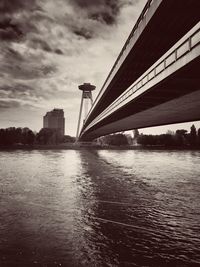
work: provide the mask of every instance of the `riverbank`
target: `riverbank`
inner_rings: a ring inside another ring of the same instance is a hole
[[[184,146],[143,146],[137,145],[129,146],[131,145],[123,146],[113,146],[103,145],[89,144],[85,144],[67,143],[67,144],[47,145],[24,145],[18,144],[10,146],[0,146],[0,150],[80,150],[84,149],[91,150],[95,149],[96,150],[200,150],[200,147]]]

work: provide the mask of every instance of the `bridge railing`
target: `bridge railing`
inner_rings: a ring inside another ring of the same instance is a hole
[[[160,74],[168,68],[182,57],[188,53],[195,47],[200,43],[200,22],[194,27],[166,53],[151,67],[134,83],[110,105],[98,116],[89,124],[83,132],[83,134],[90,128],[110,115],[117,110],[122,107],[130,101],[133,94],[140,91],[145,85],[154,79]]]
[[[148,0],[137,21],[126,41],[115,62],[104,83],[92,106],[86,118],[85,122],[86,122],[90,115],[92,111],[100,97],[103,92],[104,89],[109,82],[110,81],[111,81],[114,75],[118,69],[124,59],[125,59],[129,52],[130,48],[130,47],[129,46],[132,40],[132,39],[136,33],[137,30],[140,24],[145,18],[153,2],[157,1],[159,0]],[[128,47],[129,47],[129,49],[127,49]]]

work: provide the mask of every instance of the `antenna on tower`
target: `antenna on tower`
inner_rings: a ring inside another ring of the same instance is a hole
[[[88,112],[88,100],[90,100],[91,107],[93,104],[92,91],[95,90],[96,87],[95,86],[90,84],[91,83],[85,83],[83,84],[78,86],[79,90],[83,91],[82,92],[82,95],[80,108],[78,122],[76,138],[76,142],[77,140],[78,142],[79,134],[80,127],[82,114],[83,108],[83,104],[85,112],[83,122],[84,122],[87,116]]]

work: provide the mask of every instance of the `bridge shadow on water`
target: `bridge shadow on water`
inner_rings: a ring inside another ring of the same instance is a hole
[[[85,227],[84,231],[87,233],[84,239],[85,244],[87,244],[88,260],[92,266],[178,266],[198,266],[195,257],[191,251],[191,244],[187,237],[182,237],[180,227],[176,221],[178,216],[169,210],[165,210],[167,203],[162,204],[162,194],[159,188],[146,182],[135,174],[127,171],[120,166],[116,165],[105,156],[98,151],[90,150],[83,150],[78,152],[79,153],[82,170],[82,175],[76,182],[81,184],[80,201],[82,202],[81,219]],[[123,158],[126,152],[118,151],[118,156]]]

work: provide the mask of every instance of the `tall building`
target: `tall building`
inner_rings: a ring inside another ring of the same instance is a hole
[[[65,122],[64,113],[63,109],[54,109],[51,111],[46,113],[46,114],[43,118],[43,128],[57,129],[63,137],[65,133]]]

